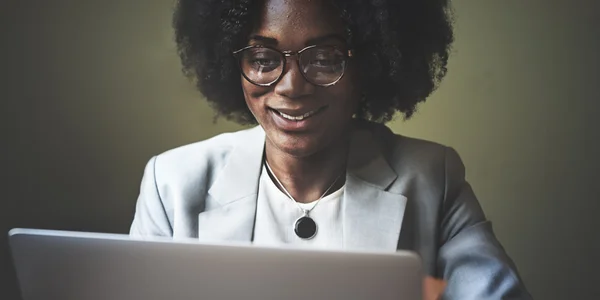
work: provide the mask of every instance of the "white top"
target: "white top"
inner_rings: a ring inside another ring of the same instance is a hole
[[[269,175],[267,169],[263,166],[259,182],[258,198],[254,236],[254,245],[277,246],[286,245],[315,248],[343,249],[341,203],[343,199],[344,186],[320,200],[314,209],[310,211],[309,215],[317,225],[317,234],[311,239],[307,240],[299,238],[294,231],[294,226],[297,219],[303,216],[303,209],[310,210],[318,202],[304,203],[298,203],[291,199],[277,187]]]

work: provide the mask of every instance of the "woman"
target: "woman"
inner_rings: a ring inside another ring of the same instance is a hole
[[[530,299],[515,267],[497,240],[465,176],[461,159],[453,149],[437,144],[393,134],[384,124],[398,112],[409,119],[417,105],[431,94],[445,74],[450,44],[453,37],[447,0],[360,1],[334,0],[295,1],[291,0],[239,1],[180,0],[176,7],[174,23],[178,48],[186,73],[196,81],[198,88],[220,115],[243,124],[259,124],[251,129],[219,135],[208,140],[177,148],[152,158],[146,167],[131,233],[137,236],[164,236],[219,240],[251,241],[258,245],[293,245],[344,249],[413,250],[420,254],[427,274],[446,281],[445,298],[450,299]]]

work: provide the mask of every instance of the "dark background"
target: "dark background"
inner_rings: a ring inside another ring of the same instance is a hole
[[[168,149],[241,127],[223,121],[213,124],[213,114],[181,73],[174,47],[170,23],[172,1],[112,0],[11,0],[0,3],[0,35],[1,171],[0,190],[0,299],[14,299],[17,291],[5,236],[10,228],[23,227],[126,233],[131,221],[144,165],[151,156]],[[457,37],[448,75],[441,87],[409,122],[395,121],[389,125],[397,133],[433,140],[457,148],[467,167],[467,175],[506,249],[516,262],[535,299],[600,299],[598,268],[599,242],[600,147],[598,130],[600,70],[600,8],[597,1],[541,0],[455,0]]]

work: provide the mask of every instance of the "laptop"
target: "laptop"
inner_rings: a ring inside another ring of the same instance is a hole
[[[260,247],[249,244],[223,243],[201,243],[196,240],[178,240],[155,238],[147,239],[133,238],[126,235],[29,229],[14,229],[9,232],[9,242],[23,300],[192,300],[234,299],[257,300],[326,300],[338,299],[349,300],[421,300],[423,276],[421,262],[417,254],[410,252],[385,253],[352,251],[337,251],[291,248]]]

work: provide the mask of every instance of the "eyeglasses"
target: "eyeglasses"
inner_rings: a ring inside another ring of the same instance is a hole
[[[287,57],[296,56],[299,69],[303,77],[309,82],[315,85],[325,87],[336,84],[343,76],[346,68],[348,59],[353,55],[353,50],[343,51],[334,46],[325,46],[313,45],[296,52],[290,51],[281,51],[267,46],[257,45],[248,46],[233,52],[233,55],[237,58],[243,77],[250,82],[259,86],[270,86],[278,82],[281,78],[286,67]]]

